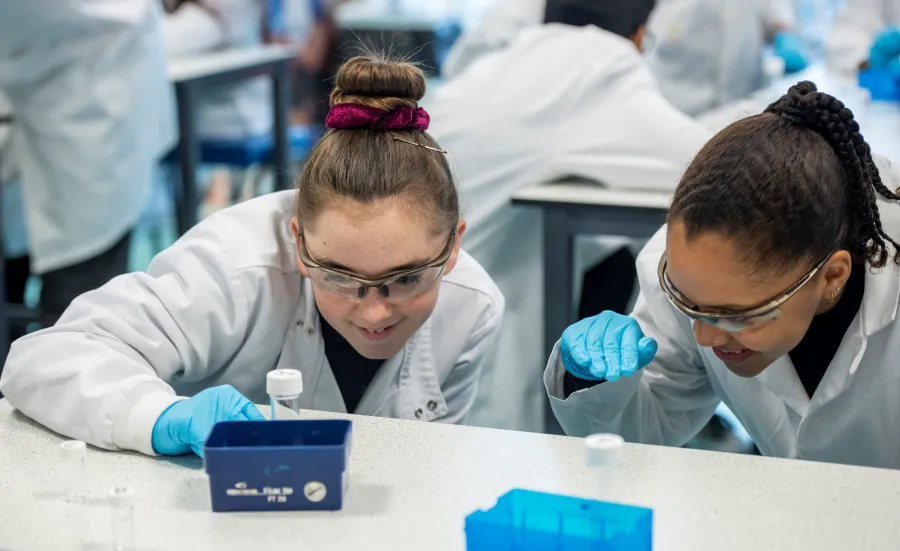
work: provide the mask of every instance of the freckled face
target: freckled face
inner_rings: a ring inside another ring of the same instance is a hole
[[[363,205],[348,199],[336,199],[316,217],[314,225],[304,227],[304,246],[311,257],[325,265],[337,266],[362,278],[377,279],[396,270],[400,266],[423,265],[440,256],[449,238],[449,232],[435,233],[433,221],[403,199],[389,199]],[[353,301],[313,286],[316,302],[321,315],[363,356],[373,359],[387,359],[398,353],[409,339],[431,315],[437,303],[440,286],[439,282],[423,294],[398,302],[389,302],[375,289],[370,289],[361,301]],[[466,224],[460,220],[453,252],[443,274],[450,273],[457,260],[461,236]],[[300,271],[307,275],[305,267],[300,262]],[[378,337],[373,337],[372,331],[382,332]]]

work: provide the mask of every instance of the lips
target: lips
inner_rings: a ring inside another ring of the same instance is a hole
[[[389,326],[373,328],[357,327],[357,328],[365,339],[372,341],[379,341],[388,338],[392,333],[397,324]]]
[[[742,362],[756,354],[756,352],[749,349],[727,350],[719,348],[713,348],[713,351],[720,360],[730,363],[737,363]]]

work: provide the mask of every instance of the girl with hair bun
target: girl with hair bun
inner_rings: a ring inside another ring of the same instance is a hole
[[[312,152],[294,191],[275,193],[226,209],[203,221],[153,261],[147,272],[125,275],[75,301],[56,326],[26,337],[13,344],[0,386],[12,406],[56,432],[106,449],[129,449],[151,454],[201,453],[205,440],[216,421],[262,418],[254,403],[266,402],[266,372],[284,368],[301,370],[304,379],[303,408],[449,423],[461,423],[471,406],[482,368],[501,323],[505,300],[484,270],[459,247],[467,224],[460,218],[458,193],[443,150],[427,132],[430,116],[417,105],[425,92],[425,77],[416,66],[372,55],[350,59],[338,72],[325,134]]]

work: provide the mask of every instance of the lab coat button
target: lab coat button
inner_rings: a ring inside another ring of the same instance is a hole
[[[308,335],[312,335],[315,334],[315,329],[311,327],[307,329],[307,331]]]
[[[415,417],[418,419],[420,419],[424,413],[422,409],[420,408],[415,410]]]
[[[433,400],[430,400],[427,405],[427,408],[431,411],[433,411],[437,409],[437,402]]]
[[[304,325],[304,321],[301,319],[299,320],[297,320],[296,323],[297,326],[302,327]]]

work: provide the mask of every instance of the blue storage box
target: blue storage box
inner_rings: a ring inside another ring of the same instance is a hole
[[[873,100],[886,101],[900,101],[900,80],[889,71],[881,70],[865,70],[859,72],[859,85],[863,88],[868,89]]]
[[[216,424],[204,448],[205,468],[210,478],[210,490],[213,511],[324,510],[340,510],[348,482],[347,471],[351,446],[352,422],[345,420],[289,420],[285,421],[267,421],[225,422]]]
[[[467,551],[652,551],[652,510],[644,508],[520,490],[514,490],[501,497],[491,510],[477,511],[466,518],[465,524]]]

